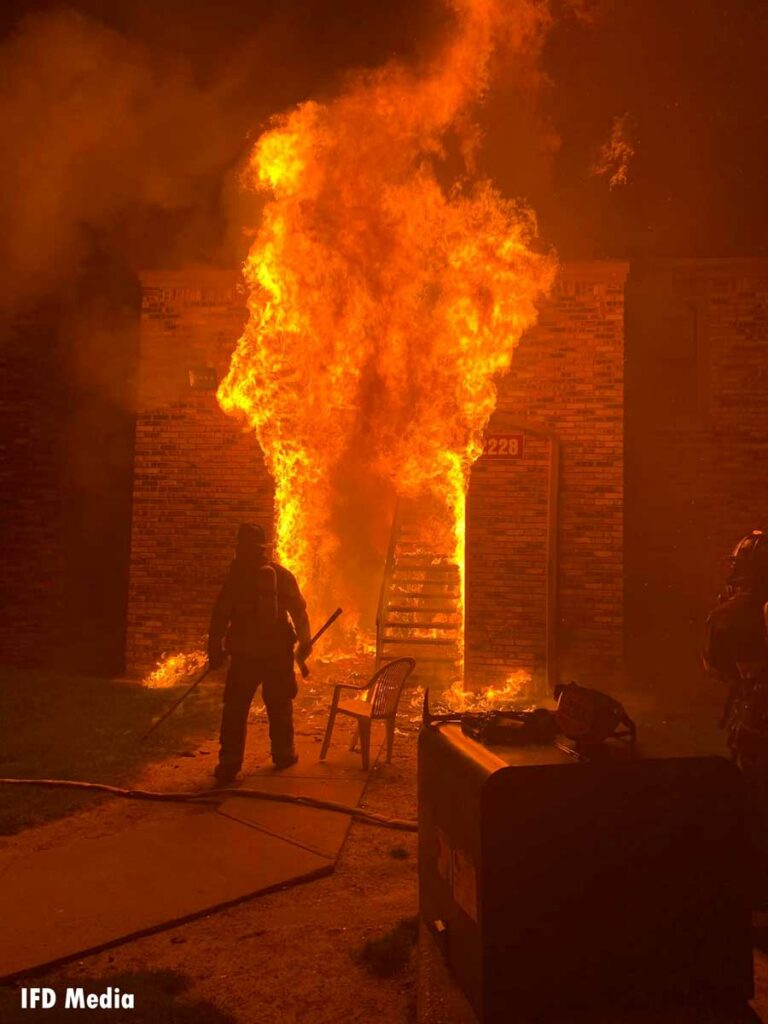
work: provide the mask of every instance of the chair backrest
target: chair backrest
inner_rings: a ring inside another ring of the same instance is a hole
[[[372,717],[383,717],[395,714],[402,688],[406,680],[414,669],[416,664],[414,658],[401,658],[388,663],[380,668],[371,679],[370,688],[370,701],[372,705]]]

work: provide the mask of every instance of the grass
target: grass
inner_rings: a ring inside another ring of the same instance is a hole
[[[389,849],[389,855],[392,859],[399,860],[403,860],[409,858],[409,851],[405,848],[401,846],[397,846]]]
[[[163,690],[147,689],[136,684],[94,678],[65,676],[48,672],[1,669],[0,674],[0,777],[76,779],[124,786],[144,764],[182,753],[201,739],[215,734],[220,708],[220,688],[206,683],[143,744],[139,739],[149,726],[183,691],[183,687]],[[102,798],[95,794],[0,785],[0,834],[13,834],[24,828],[64,815]]]
[[[377,977],[386,978],[394,976],[404,970],[409,965],[412,949],[418,939],[418,917],[402,918],[392,930],[380,937],[366,942],[359,954],[359,959],[372,975]]]

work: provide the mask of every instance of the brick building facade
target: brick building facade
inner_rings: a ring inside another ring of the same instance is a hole
[[[697,660],[703,622],[726,568],[725,555],[741,533],[768,522],[768,476],[764,471],[768,438],[768,260],[664,260],[631,266],[610,261],[565,265],[535,329],[520,342],[488,434],[524,436],[522,459],[481,458],[473,469],[468,505],[467,580],[467,666],[470,679],[493,682],[516,668],[529,669],[537,680],[574,677],[606,686],[623,668],[642,686],[693,692],[702,682]],[[0,412],[4,420],[2,474],[5,496],[2,533],[4,612],[0,625],[3,661],[119,673],[124,650],[129,673],[142,674],[163,651],[198,645],[237,524],[245,518],[271,523],[272,487],[253,437],[219,409],[213,387],[225,372],[246,313],[236,271],[191,270],[142,274],[139,347],[129,280],[118,346],[113,311],[102,313],[100,278],[66,310],[37,311],[11,326],[1,353]],[[77,338],[67,338],[67,321],[80,329],[89,302],[87,333],[100,338],[86,375],[75,369]]]
[[[727,571],[727,555],[741,535],[756,527],[768,527],[768,259],[704,259],[658,261],[633,267],[627,290],[626,440],[626,567],[625,586],[627,667],[638,685],[669,689],[694,697],[702,682],[699,660],[703,623]]]
[[[603,679],[619,670],[621,655],[622,539],[622,393],[624,264],[590,263],[566,267],[537,327],[515,352],[514,372],[504,383],[491,430],[524,422],[525,458],[513,463],[481,458],[473,472],[468,521],[468,581],[467,663],[471,676],[490,682],[520,666],[542,678],[549,649],[550,672],[586,672]],[[201,272],[143,274],[142,336],[136,442],[127,661],[130,672],[144,672],[163,651],[199,645],[237,523],[247,518],[270,523],[272,490],[254,438],[217,407],[214,390],[192,385],[189,373],[212,368],[221,380],[245,316],[235,273]],[[560,453],[559,496],[553,511],[548,507],[553,444]]]
[[[605,684],[617,678],[622,668],[624,288],[628,265],[621,262],[598,261],[563,265],[552,295],[542,307],[538,324],[519,342],[511,372],[501,384],[497,406],[487,434],[521,433],[524,439],[523,458],[503,460],[483,455],[473,468],[467,511],[467,673],[470,681],[500,682],[508,672],[519,668],[531,672],[535,681],[577,678]]]
[[[102,259],[83,269],[75,285],[64,294],[0,317],[0,489],[3,493],[0,520],[0,659],[2,663],[108,675],[121,674],[124,663],[134,439],[134,375],[138,359],[139,291],[136,278]]]
[[[65,579],[65,553],[63,540],[64,502],[60,425],[65,415],[63,390],[54,383],[65,372],[56,326],[58,310],[35,310],[32,316],[17,317],[0,344],[0,488],[4,497],[0,529],[0,557],[3,567],[0,588],[0,646],[4,663],[44,664],[51,651],[60,648]]]
[[[142,275],[141,350],[138,391],[126,666],[131,674],[142,673],[164,652],[198,648],[205,633],[212,603],[232,548],[237,525],[243,521],[259,521],[269,528],[272,516],[272,487],[256,439],[219,408],[214,387],[228,369],[230,355],[245,322],[244,296],[238,291],[238,274],[228,271],[205,270],[182,272],[151,272]]]

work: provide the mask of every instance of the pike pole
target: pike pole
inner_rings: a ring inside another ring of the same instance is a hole
[[[208,675],[212,670],[209,663],[199,676],[192,684],[140,738],[140,742],[144,742],[166,719],[170,717]],[[314,646],[317,641],[342,613],[343,609],[337,608],[334,612],[310,640],[310,647]],[[296,658],[303,678],[308,678],[310,671],[305,662]]]
[[[203,671],[194,682],[166,711],[140,738],[140,742],[144,742],[190,695],[196,688],[207,676],[212,669],[209,663]]]
[[[318,631],[310,638],[310,649],[323,634],[336,620],[342,614],[343,608],[337,608]],[[310,673],[305,661],[301,660],[297,658],[297,663],[299,667],[302,677],[306,679]]]

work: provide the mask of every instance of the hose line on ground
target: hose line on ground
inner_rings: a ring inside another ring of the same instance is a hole
[[[409,819],[391,818],[384,815],[339,803],[306,796],[273,793],[261,790],[232,788],[218,788],[196,793],[173,792],[163,793],[138,789],[129,789],[98,783],[73,780],[0,778],[0,785],[21,785],[54,788],[68,788],[99,792],[128,799],[167,802],[219,803],[224,796],[232,796],[295,804],[346,814],[363,823],[403,831],[418,832],[418,822]]]

